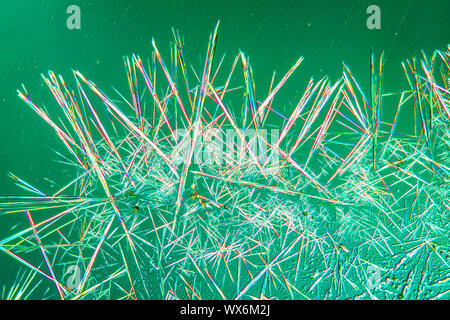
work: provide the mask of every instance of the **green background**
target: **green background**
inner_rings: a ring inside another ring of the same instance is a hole
[[[151,38],[154,37],[163,56],[167,57],[172,36],[171,27],[177,27],[185,40],[185,54],[187,60],[198,67],[205,56],[208,38],[219,18],[221,22],[217,52],[219,56],[226,52],[229,65],[240,48],[250,57],[257,88],[257,95],[261,100],[267,92],[272,72],[276,69],[278,77],[289,69],[299,56],[306,58],[296,75],[297,80],[288,84],[289,91],[282,91],[288,101],[295,103],[297,96],[304,88],[302,84],[312,76],[318,78],[326,74],[334,81],[339,78],[342,70],[341,61],[345,61],[367,93],[369,78],[369,50],[371,45],[378,56],[384,49],[387,59],[385,67],[385,91],[398,91],[408,86],[399,62],[423,50],[429,54],[436,49],[443,49],[450,41],[450,0],[415,1],[411,0],[384,1],[380,0],[338,0],[256,1],[244,0],[208,1],[98,0],[94,1],[64,0],[41,1],[33,0],[2,0],[0,5],[0,194],[12,195],[22,193],[7,176],[8,171],[45,190],[65,180],[63,174],[67,168],[55,161],[57,157],[54,151],[64,150],[53,130],[17,97],[16,90],[24,83],[33,101],[51,112],[57,108],[39,74],[52,70],[63,75],[70,82],[71,68],[78,69],[107,93],[114,93],[113,87],[124,93],[128,87],[121,57],[134,53],[149,58],[151,54]],[[0,287],[14,282],[18,264],[4,255],[0,255]],[[369,30],[366,26],[366,8],[374,3],[381,8],[381,30]],[[67,7],[74,4],[81,8],[81,30],[68,30],[66,26]],[[0,235],[8,234],[11,225],[1,224]],[[288,112],[289,104],[281,109]]]

